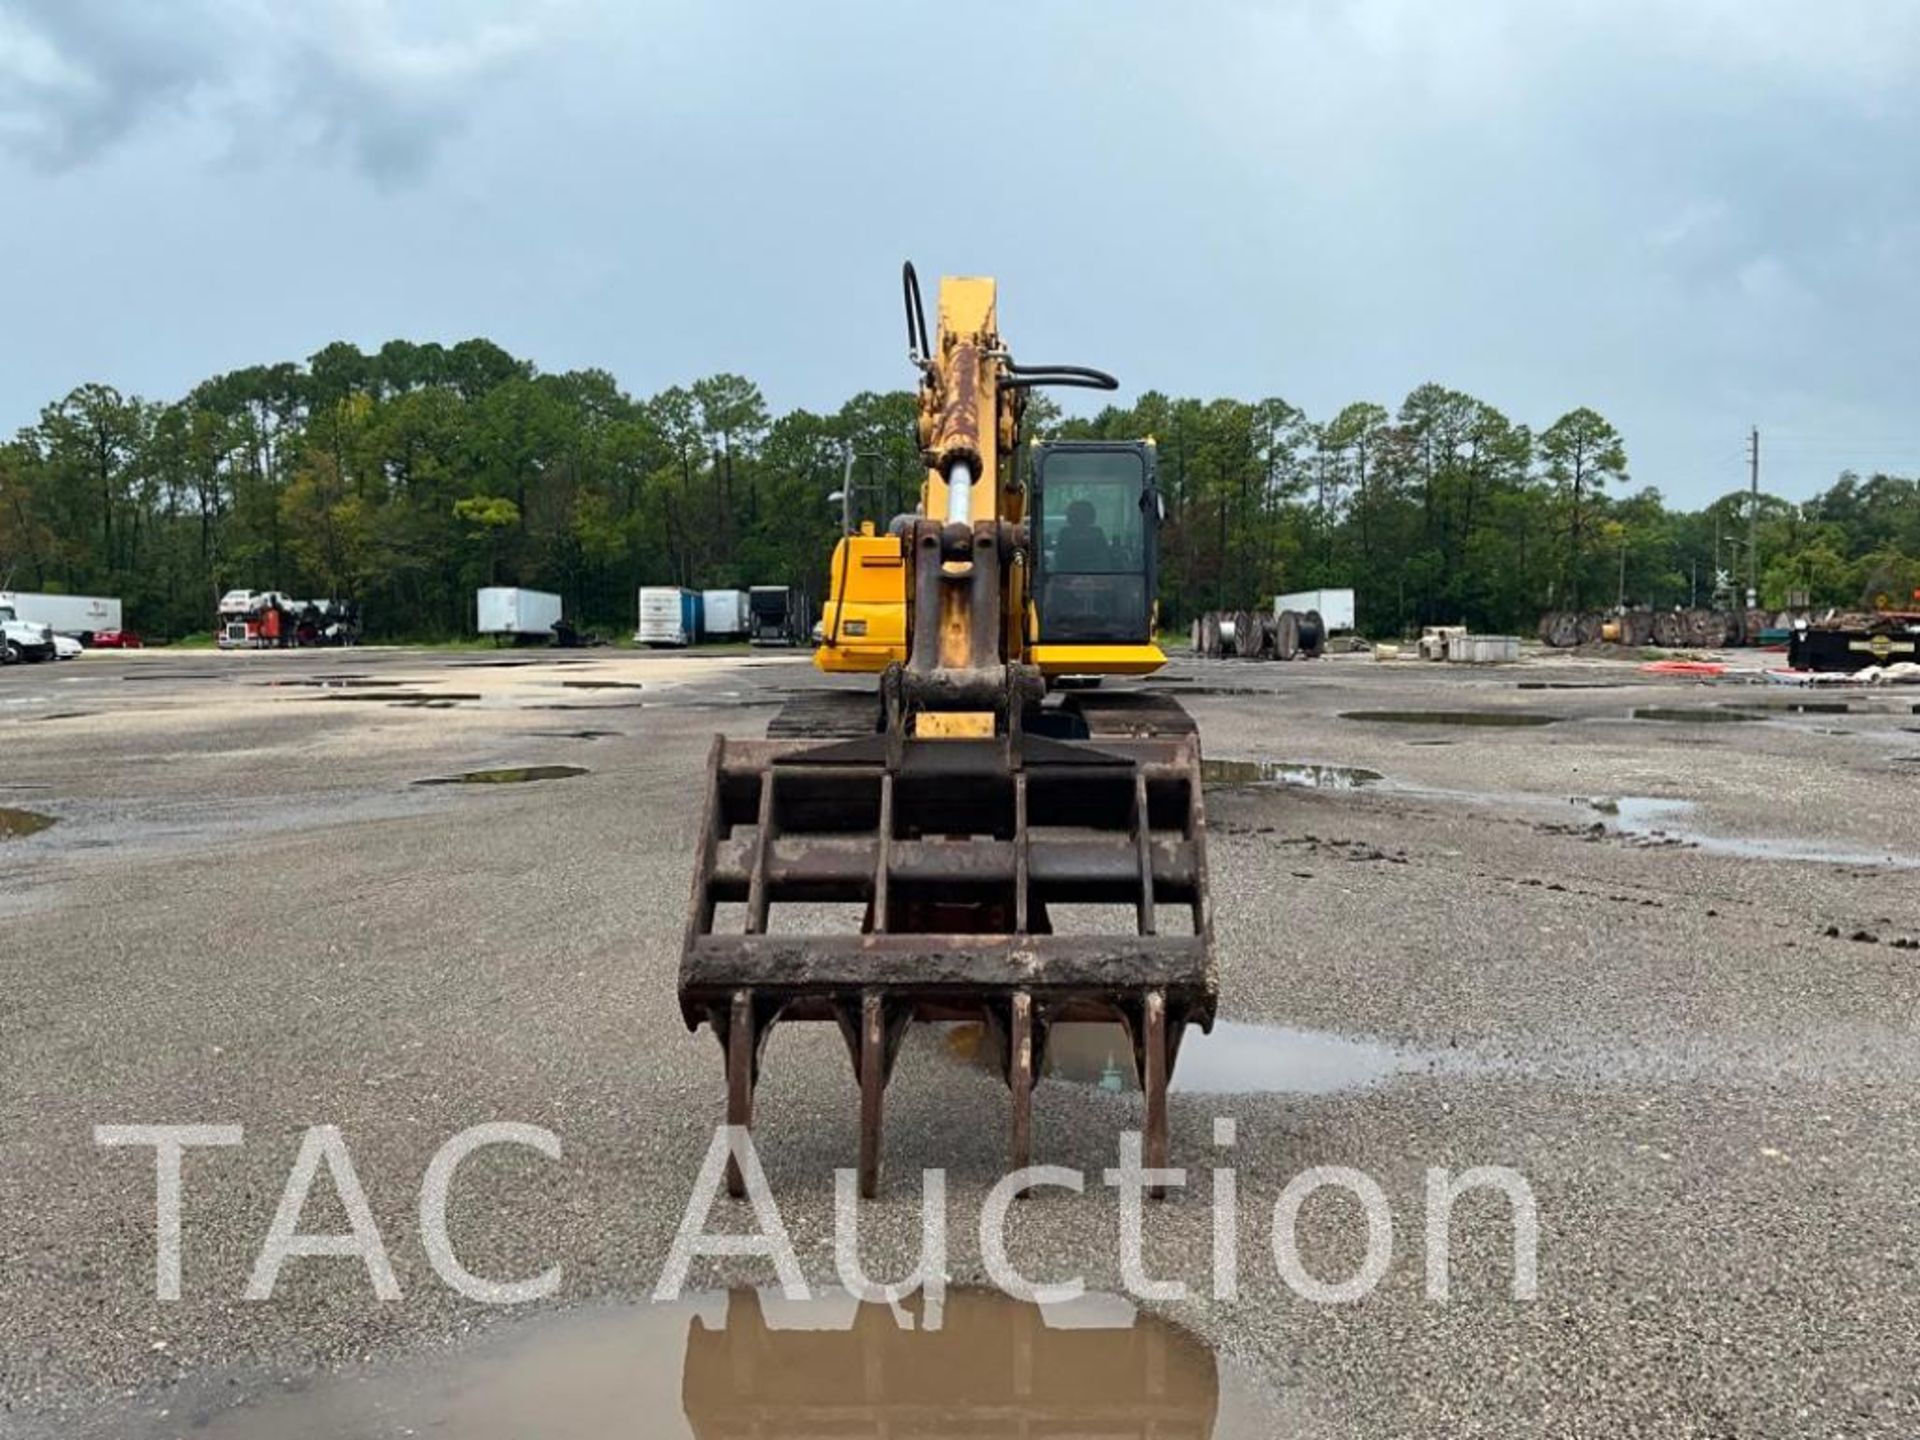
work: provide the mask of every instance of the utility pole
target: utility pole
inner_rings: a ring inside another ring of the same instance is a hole
[[[1756,425],[1750,431],[1750,493],[1748,545],[1749,549],[1749,583],[1747,595],[1748,609],[1758,608],[1758,575],[1757,524],[1759,497],[1760,436]]]

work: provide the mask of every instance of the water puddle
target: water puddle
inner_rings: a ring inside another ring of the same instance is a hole
[[[981,1289],[950,1290],[936,1309],[916,1295],[903,1302],[911,1330],[887,1307],[832,1293],[792,1302],[773,1291],[742,1289],[664,1304],[593,1307],[508,1325],[445,1356],[432,1356],[302,1381],[255,1396],[207,1383],[202,1396],[166,1396],[171,1418],[149,1410],[127,1432],[153,1438],[190,1432],[214,1440],[331,1440],[344,1436],[444,1435],[465,1440],[598,1440],[617,1435],[663,1440],[817,1436],[1081,1436],[1234,1440],[1305,1434],[1300,1422],[1276,1414],[1256,1384],[1187,1332],[1114,1296],[1088,1295],[1067,1304],[1038,1306]]]
[[[1641,721],[1692,724],[1706,724],[1752,722],[1763,720],[1764,716],[1732,709],[1691,708],[1651,706],[1633,708],[1629,713],[1629,718]]]
[[[397,705],[438,705],[443,708],[458,702],[472,702],[482,699],[478,692],[431,692],[389,688],[372,690],[362,693],[353,691],[330,694],[323,698],[335,703],[365,702]]]
[[[639,690],[645,687],[639,682],[612,680],[564,680],[560,682],[561,688],[589,690]]]
[[[404,683],[397,679],[371,678],[354,675],[336,675],[311,677],[271,679],[261,683],[270,688],[294,687],[298,688],[347,689],[395,687]]]
[[[29,810],[0,806],[0,841],[25,838],[40,833],[56,823],[56,817]]]
[[[1381,773],[1368,769],[1300,762],[1203,759],[1201,765],[1203,783],[1209,787],[1230,788],[1272,785],[1327,790],[1351,790],[1377,783],[1385,779]]]
[[[1889,852],[1833,845],[1826,842],[1773,838],[1715,836],[1703,833],[1688,822],[1696,807],[1689,801],[1623,796],[1616,800],[1585,801],[1598,812],[1609,817],[1613,832],[1647,843],[1685,845],[1708,853],[1748,858],[1823,864],[1889,867],[1901,869],[1920,869],[1920,859]]]
[[[1526,728],[1550,725],[1563,718],[1556,715],[1543,715],[1514,711],[1385,710],[1361,710],[1342,713],[1341,719],[1377,723]]]
[[[413,782],[418,785],[495,785],[527,783],[568,778],[589,774],[588,767],[572,765],[540,765],[533,766],[496,768],[466,772],[451,776],[426,778]]]
[[[1209,1095],[1285,1093],[1323,1095],[1360,1091],[1406,1075],[1465,1072],[1483,1068],[1485,1062],[1458,1051],[1427,1051],[1290,1027],[1217,1020],[1210,1034],[1189,1027],[1181,1041],[1170,1087],[1173,1092]],[[1130,1038],[1123,1027],[1115,1023],[1065,1022],[1050,1027],[1041,1077],[1130,1094],[1140,1089]],[[979,1025],[961,1024],[951,1027],[945,1040],[951,1055],[985,1065],[992,1065]]]
[[[545,730],[528,732],[538,737],[583,740],[618,737],[624,733],[620,731],[592,729],[580,730]]]
[[[1851,703],[1844,700],[1787,700],[1783,701],[1750,701],[1726,702],[1725,708],[1734,710],[1761,713],[1775,712],[1828,715],[1845,715],[1851,713]]]

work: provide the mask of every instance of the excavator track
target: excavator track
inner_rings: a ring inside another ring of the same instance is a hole
[[[769,739],[849,739],[875,733],[880,726],[881,712],[878,697],[873,691],[823,688],[798,692],[791,696],[769,722],[766,733]]]

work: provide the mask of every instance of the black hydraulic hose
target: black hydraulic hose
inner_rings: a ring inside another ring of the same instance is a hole
[[[1089,367],[1070,365],[1021,366],[1009,360],[1006,365],[1007,376],[1000,381],[1001,388],[1031,388],[1045,386],[1117,390],[1119,383],[1111,374]]]
[[[920,288],[915,269],[911,261],[903,262],[902,272],[903,288],[910,351],[921,359],[931,358],[931,349],[928,341],[926,320]]]

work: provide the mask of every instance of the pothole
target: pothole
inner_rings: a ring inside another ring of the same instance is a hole
[[[560,682],[561,688],[590,690],[639,690],[645,688],[641,682],[614,680],[564,680]]]
[[[1379,723],[1506,728],[1539,727],[1555,723],[1563,717],[1513,711],[1405,710],[1361,710],[1342,712],[1341,718],[1354,721]]]
[[[1228,788],[1270,785],[1329,790],[1353,790],[1384,780],[1383,774],[1369,769],[1303,762],[1257,760],[1203,759],[1201,765],[1203,783],[1209,786]]]
[[[404,683],[398,679],[372,678],[361,676],[336,675],[293,678],[276,678],[261,682],[269,688],[298,688],[339,689],[382,688],[395,687]]]
[[[323,698],[334,703],[382,703],[394,705],[421,705],[440,703],[449,706],[455,703],[480,701],[481,695],[477,692],[433,692],[391,688],[381,688],[364,692],[352,691],[328,694]]]
[[[166,1398],[172,1416],[150,1411],[126,1430],[153,1437],[189,1431],[213,1440],[314,1440],[324,1436],[435,1434],[470,1440],[596,1440],[616,1434],[691,1440],[722,1436],[955,1435],[1207,1436],[1227,1440],[1301,1433],[1262,1395],[1262,1388],[1187,1332],[1112,1295],[1089,1294],[1064,1304],[1034,1305],[989,1289],[950,1289],[936,1308],[918,1294],[904,1300],[905,1324],[888,1307],[835,1292],[795,1301],[751,1288],[636,1306],[597,1306],[511,1324],[447,1353],[294,1382],[259,1395],[223,1382]]]
[[[1216,1095],[1282,1093],[1326,1095],[1367,1089],[1396,1078],[1423,1073],[1463,1073],[1487,1068],[1485,1062],[1459,1051],[1422,1050],[1292,1027],[1217,1020],[1210,1034],[1191,1027],[1183,1034],[1170,1085],[1172,1092]],[[1114,1023],[1064,1022],[1049,1027],[1041,1076],[1123,1094],[1140,1089],[1133,1050],[1126,1028]],[[963,1023],[950,1028],[945,1043],[953,1056],[986,1065],[992,1062],[981,1026]]]
[[[1760,713],[1775,712],[1830,715],[1845,715],[1851,713],[1851,704],[1844,700],[1787,700],[1783,701],[1744,701],[1726,702],[1724,709]]]
[[[26,838],[46,830],[57,822],[56,817],[24,809],[0,806],[0,841]]]
[[[471,771],[451,776],[426,778],[413,782],[418,785],[498,785],[527,783],[575,777],[591,773],[587,766],[557,765],[506,767]]]
[[[1739,710],[1725,709],[1649,706],[1632,708],[1629,718],[1640,721],[1691,724],[1707,724],[1753,722],[1763,720],[1765,716]]]

